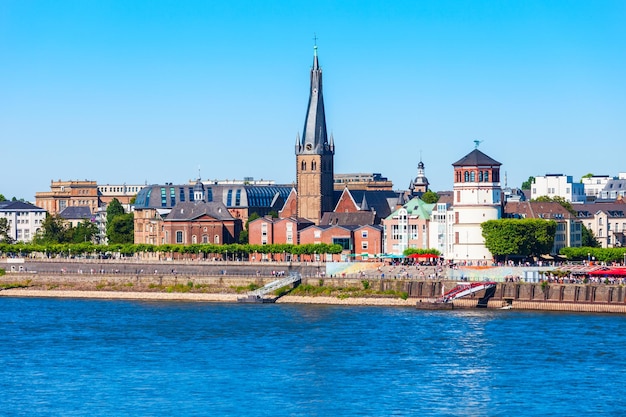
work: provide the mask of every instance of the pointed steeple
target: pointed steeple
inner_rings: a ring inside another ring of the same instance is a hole
[[[302,138],[296,149],[296,154],[315,154],[319,155],[326,154],[334,154],[334,145],[332,149],[328,142],[325,115],[323,96],[322,71],[319,65],[317,50],[317,44],[314,47],[314,57],[310,77],[310,94],[305,121]]]

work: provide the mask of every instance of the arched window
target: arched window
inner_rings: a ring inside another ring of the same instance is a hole
[[[475,182],[475,173],[473,170],[470,174],[470,182]]]
[[[483,171],[479,171],[479,182],[483,182]]]
[[[484,182],[489,182],[489,171],[485,171],[484,174]]]
[[[202,243],[206,243],[204,244],[208,243],[208,237],[207,235],[203,235],[202,238]]]
[[[466,171],[464,173],[464,182],[469,182],[469,173],[470,172]]]
[[[192,235],[192,243],[195,244],[197,243],[197,237],[196,235]]]
[[[301,169],[302,171],[306,171],[306,161],[302,161],[301,164]]]
[[[219,235],[215,235],[214,238],[214,242],[215,244],[219,244],[220,242]]]
[[[316,170],[316,162],[314,161],[312,161],[311,166],[311,170],[314,171]]]

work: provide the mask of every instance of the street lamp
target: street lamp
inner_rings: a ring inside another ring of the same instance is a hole
[[[590,254],[588,251],[588,265],[590,261]]]

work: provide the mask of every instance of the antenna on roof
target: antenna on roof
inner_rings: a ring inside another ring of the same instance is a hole
[[[475,145],[475,149],[477,149],[479,147],[480,143],[484,142],[482,141],[484,140],[474,140]]]

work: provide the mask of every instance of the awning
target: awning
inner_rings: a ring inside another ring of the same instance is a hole
[[[626,276],[626,268],[612,268],[608,269],[602,270],[597,270],[589,272],[589,275],[598,276]]]
[[[415,253],[407,256],[407,258],[417,259],[420,258],[438,258],[441,256],[437,255],[428,253],[423,254],[419,254]]]

